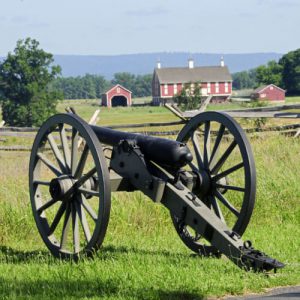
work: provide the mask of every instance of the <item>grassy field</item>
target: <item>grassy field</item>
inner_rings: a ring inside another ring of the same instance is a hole
[[[255,247],[285,263],[286,267],[274,275],[259,274],[241,271],[227,259],[203,258],[195,256],[183,245],[172,226],[169,214],[163,207],[154,204],[139,192],[113,194],[111,216],[108,230],[102,249],[93,260],[87,259],[76,263],[57,260],[51,257],[38,234],[30,209],[28,190],[28,168],[29,152],[0,152],[0,299],[200,299],[253,292],[262,292],[265,288],[300,284],[300,207],[299,203],[300,189],[300,173],[297,168],[300,164],[299,140],[275,134],[264,138],[258,136],[251,138],[256,163],[258,180],[257,201],[253,217],[244,237],[253,241]],[[163,108],[141,107],[142,108],[102,109],[99,124],[158,122],[176,120],[172,114]],[[88,119],[97,107],[93,102],[76,101],[71,103],[80,115]],[[62,112],[68,103],[59,104],[58,110]],[[18,139],[8,143],[21,143]]]

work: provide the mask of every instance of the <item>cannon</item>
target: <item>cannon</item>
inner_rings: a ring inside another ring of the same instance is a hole
[[[254,161],[250,145],[245,134],[237,122],[225,113],[205,112],[194,117],[184,125],[176,140],[172,140],[119,131],[108,128],[89,125],[77,115],[73,113],[53,115],[42,125],[37,134],[32,148],[29,171],[29,185],[32,210],[38,230],[45,244],[53,255],[60,258],[77,259],[81,256],[92,256],[100,247],[103,242],[109,221],[111,202],[111,192],[125,191],[130,192],[139,190],[155,202],[164,205],[170,212],[171,219],[179,237],[188,248],[201,255],[226,256],[238,266],[246,270],[265,271],[282,268],[284,264],[255,249],[249,241],[243,241],[241,237],[247,227],[254,207],[256,188],[256,174]]]

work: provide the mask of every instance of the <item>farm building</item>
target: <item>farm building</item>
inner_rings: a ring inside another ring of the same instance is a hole
[[[251,95],[251,98],[256,100],[269,101],[284,102],[285,100],[285,93],[286,91],[277,86],[273,84],[271,84],[257,88]]]
[[[122,106],[131,106],[132,102],[131,97],[132,92],[125,88],[119,84],[117,84],[104,93],[102,95],[102,105],[105,106],[109,107]]]
[[[188,59],[188,67],[182,67],[162,68],[160,62],[158,62],[153,74],[152,85],[152,101],[153,105],[161,105],[168,102],[173,102],[174,96],[180,92],[185,84],[192,83],[190,84],[201,83],[201,91],[204,98],[212,94],[212,102],[222,102],[228,100],[232,93],[232,79],[227,66],[225,66],[223,58],[222,57],[220,66],[213,66],[195,67],[193,59]]]

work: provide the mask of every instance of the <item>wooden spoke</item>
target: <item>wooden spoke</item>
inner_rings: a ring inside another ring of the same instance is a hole
[[[196,132],[197,131],[193,132],[193,136],[191,137],[193,145],[195,152],[197,163],[199,167],[197,168],[200,169],[204,169],[203,159],[202,159],[200,147],[197,135],[196,136]]]
[[[92,169],[84,175],[76,182],[76,186],[79,188],[85,181],[95,174],[97,170],[96,171],[96,167],[95,167]]]
[[[73,177],[75,173],[75,172],[77,168],[78,158],[78,145],[79,135],[78,131],[74,128],[72,130],[72,147],[71,164],[71,170]]]
[[[67,173],[67,170],[64,159],[59,150],[58,146],[55,141],[53,136],[50,132],[50,134],[48,134],[47,138],[52,150],[55,157],[60,168],[63,173]]]
[[[226,223],[222,212],[220,207],[214,196],[209,196],[209,201],[210,199],[211,206],[216,214],[222,221],[224,223]]]
[[[234,172],[243,167],[244,167],[244,163],[242,162],[230,168],[225,171],[222,171],[224,172],[218,174],[212,178],[212,181],[216,182],[217,181],[222,178]]]
[[[38,207],[37,212],[40,216],[41,215],[43,211],[44,211],[50,207],[57,202],[57,200],[51,199],[48,201],[39,208]]]
[[[229,146],[221,157],[217,163],[213,166],[212,167],[211,173],[214,174],[218,173],[218,172],[223,165],[234,149],[238,143],[234,140]]]
[[[60,135],[62,146],[65,163],[69,170],[70,172],[71,160],[71,155],[65,130],[62,123],[61,125],[60,123]]]
[[[73,202],[71,207],[72,217],[72,222],[73,234],[73,238],[74,252],[77,253],[80,251],[80,243],[79,226],[79,222],[78,213],[76,209],[76,207],[74,203]]]
[[[87,242],[89,242],[91,238],[91,234],[89,226],[87,220],[85,212],[82,206],[79,202],[76,202],[75,205],[76,205],[79,217],[83,230],[85,237]]]
[[[74,174],[75,179],[76,178],[78,178],[83,175],[82,174],[85,166],[89,151],[89,148],[87,144],[85,144],[84,149],[80,158],[78,165]]]
[[[199,167],[197,167],[194,163],[190,162],[188,162],[188,164],[192,170],[198,172],[199,171]]]
[[[65,217],[62,232],[60,248],[66,250],[67,244],[67,240],[70,229],[71,221],[71,205],[69,204],[67,204],[65,215]]]
[[[81,203],[82,205],[94,221],[97,222],[98,218],[96,212],[94,210],[90,205],[86,199],[82,194],[81,197]]]
[[[81,193],[88,194],[92,196],[99,196],[99,191],[92,190],[83,188],[82,187],[78,189]]]
[[[58,169],[52,162],[45,157],[45,155],[39,152],[38,154],[37,152],[37,155],[42,162],[58,177],[62,175],[61,171],[59,170]]]
[[[204,134],[204,158],[203,156],[204,166],[206,168],[208,168],[210,156],[210,123],[208,120],[206,123],[205,121]]]
[[[66,205],[63,201],[61,205],[59,208],[51,225],[49,229],[48,236],[49,236],[54,233],[54,232],[57,227],[57,226],[59,223],[66,209]]]
[[[219,151],[220,148],[219,147],[225,131],[225,127],[222,123],[219,128],[219,129],[214,145],[213,150],[212,150],[210,159],[209,163],[209,167],[214,166],[215,164],[215,160],[217,159],[217,155]]]
[[[222,188],[228,190],[232,190],[241,192],[245,192],[245,188],[235,186],[225,185],[217,183],[216,182],[215,187],[220,188]]]
[[[237,217],[239,217],[240,213],[239,212],[225,197],[217,190],[215,190],[214,193],[215,195],[223,204],[225,206]]]

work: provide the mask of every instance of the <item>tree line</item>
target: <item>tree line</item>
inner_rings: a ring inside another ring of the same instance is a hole
[[[281,59],[277,62],[273,60],[267,63],[267,65],[263,65],[251,70],[247,71],[239,72],[232,75],[233,79],[233,89],[240,89],[255,88],[261,85],[274,84],[282,88],[287,90],[287,94],[292,95],[300,95],[300,49],[297,50],[286,53],[288,54],[283,55]]]
[[[133,97],[143,97],[151,95],[152,74],[142,75],[135,75],[130,73],[124,72],[114,74],[113,80],[106,80],[103,76],[99,75],[95,75],[87,74],[85,76],[71,77],[59,77],[52,81],[49,85],[49,90],[52,91],[56,90],[61,91],[64,95],[64,99],[90,99],[101,98],[101,94],[105,92],[110,88],[116,84],[120,84],[131,91]]]
[[[127,72],[115,73],[112,80],[106,80],[103,76],[87,74],[85,76],[71,77],[60,77],[55,79],[49,86],[51,91],[58,90],[62,92],[65,99],[91,99],[100,98],[103,93],[115,84],[120,84],[132,92],[133,97],[140,97],[151,96],[152,74],[142,75],[135,75]],[[274,84],[286,90],[289,95],[300,94],[300,49],[285,54],[278,62],[274,61],[267,62],[267,65],[263,65],[251,70],[239,72],[232,74],[233,82],[233,87],[235,90],[248,89],[252,89],[262,85]]]

